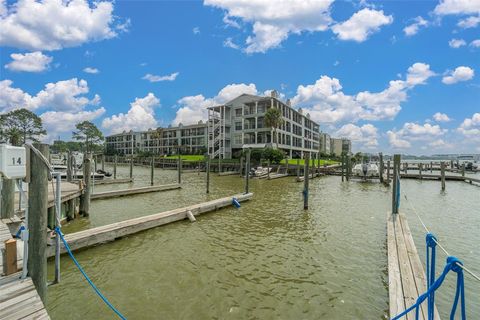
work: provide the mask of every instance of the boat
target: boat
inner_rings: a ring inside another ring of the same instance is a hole
[[[258,166],[253,172],[253,176],[259,178],[261,178],[267,176],[269,172],[270,170],[271,172],[272,168],[262,167],[263,166]]]
[[[373,163],[362,163],[354,166],[352,172],[354,176],[365,178],[371,177],[375,177],[379,176],[379,169],[377,165]]]

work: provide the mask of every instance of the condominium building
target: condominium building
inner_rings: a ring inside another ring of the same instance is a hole
[[[257,148],[274,147],[283,150],[290,158],[303,157],[304,152],[311,152],[317,154],[319,150],[319,125],[310,118],[309,114],[304,114],[301,109],[297,110],[291,107],[289,100],[285,103],[280,100],[276,91],[272,91],[271,96],[259,96],[243,94],[225,104],[208,108],[208,152],[212,158],[220,157],[228,159],[245,148]],[[278,108],[282,115],[282,124],[276,131],[276,138],[273,128],[265,126],[265,114],[269,108]]]
[[[331,138],[331,144],[330,142],[331,147],[331,151],[335,156],[339,156],[343,154],[351,154],[351,141],[347,139],[343,138]]]
[[[201,121],[199,123],[191,125],[183,125],[181,124],[177,127],[172,127],[152,129],[141,132],[124,132],[106,137],[106,144],[107,152],[115,152],[119,154],[137,154],[139,151],[162,155],[178,154],[179,151],[182,154],[203,154],[206,152],[207,138],[207,125]]]
[[[320,139],[319,143],[320,153],[326,154],[330,155],[331,151],[331,137],[329,134],[325,133],[321,132],[323,133],[320,133]]]

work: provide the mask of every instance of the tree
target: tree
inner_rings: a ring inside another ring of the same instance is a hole
[[[84,121],[77,124],[76,127],[77,131],[73,131],[73,139],[83,142],[85,147],[85,152],[89,152],[94,149],[98,149],[98,145],[103,141],[103,134],[92,122],[88,121]]]
[[[270,160],[271,163],[278,164],[285,158],[285,156],[284,152],[278,149],[269,148],[265,148],[264,150],[263,148],[262,158],[267,159],[265,160]]]
[[[274,138],[276,145],[277,149],[278,147],[277,128],[280,127],[283,122],[282,115],[280,110],[275,108],[269,108],[265,114],[265,125],[272,128],[274,132]]]
[[[7,113],[0,116],[0,137],[13,145],[22,145],[28,141],[37,142],[39,137],[47,133],[43,127],[41,118],[29,110],[22,108]]]

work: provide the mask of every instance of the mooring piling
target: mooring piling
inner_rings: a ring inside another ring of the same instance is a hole
[[[154,158],[152,155],[150,162],[150,183],[152,187],[154,184]]]
[[[129,175],[130,179],[133,179],[133,153],[131,156],[129,166],[130,164],[129,171]]]
[[[465,163],[463,163],[461,167],[461,173],[462,177],[465,177]]]
[[[381,183],[385,182],[384,181],[383,177],[384,167],[383,154],[381,151],[379,154],[379,178]]]
[[[441,168],[440,166],[441,172],[441,190],[444,191],[445,191],[446,186],[445,183],[445,162],[442,161],[441,164]]]
[[[101,158],[102,162],[101,167],[102,171],[105,171],[105,154],[102,154]]]
[[[84,216],[89,216],[90,205],[91,199],[91,161],[89,155],[85,153],[83,164],[83,175],[84,189],[82,194],[80,197],[80,206],[79,213]]]
[[[1,180],[2,185],[1,192],[1,197],[0,218],[9,218],[13,217],[14,213],[14,202],[15,188],[15,184],[14,180],[3,177]]]
[[[240,158],[240,164],[239,173],[241,177],[243,174],[243,159],[244,161],[243,154]]]
[[[115,153],[114,157],[114,161],[113,174],[113,178],[116,179],[117,177],[117,167],[118,157]]]
[[[300,159],[297,159],[296,167],[296,171],[297,179],[298,180],[300,176]]]
[[[387,163],[387,181],[390,181],[390,160],[388,160]]]
[[[309,190],[309,176],[310,178],[309,170],[310,158],[310,154],[307,152],[305,155],[304,163],[305,161],[304,168],[304,188],[303,192],[304,206],[304,210],[307,210],[309,205],[308,206]]]
[[[344,181],[345,173],[345,156],[342,152],[341,159],[341,176],[342,182]]]
[[[208,154],[205,156],[206,160],[206,191],[207,195],[209,193],[210,179],[210,155]]]
[[[178,163],[177,168],[178,179],[176,180],[178,180],[178,184],[181,184],[182,167],[182,160],[180,155],[179,155],[177,163]]]
[[[70,151],[68,151],[67,158],[67,172],[66,170],[67,177],[67,181],[70,182],[72,181],[73,177],[72,178],[73,172],[73,167],[72,169],[73,163],[72,156],[73,158],[73,156]]]
[[[29,232],[28,245],[28,273],[32,279],[34,284],[41,299],[45,304],[46,301],[47,285],[47,261],[46,257],[47,243],[47,217],[48,195],[48,169],[44,160],[30,148],[30,163],[28,193],[28,204],[29,210],[32,214],[27,219],[27,224]],[[48,159],[49,153],[49,148],[48,144],[35,144],[34,146],[44,157]]]
[[[246,169],[245,176],[245,194],[248,194],[249,192],[249,182],[250,166],[250,162],[251,152],[250,148],[247,149],[246,160],[246,166],[245,171]]]
[[[400,199],[399,195],[399,191],[400,185],[399,186],[400,176],[400,165],[401,157],[399,154],[395,154],[394,156],[393,171],[393,181],[392,198],[392,213],[394,214],[398,214],[399,204]]]

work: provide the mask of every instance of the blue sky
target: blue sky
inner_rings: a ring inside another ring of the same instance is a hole
[[[255,0],[145,1],[87,2],[83,0],[0,1],[0,113],[22,107],[29,108],[41,116],[49,132],[46,141],[58,137],[69,139],[76,123],[83,120],[92,120],[107,134],[131,129],[140,130],[180,123],[192,123],[206,118],[205,107],[225,102],[241,93],[266,94],[274,88],[321,124],[321,129],[333,135],[352,138],[355,151],[378,151],[422,154],[462,152],[480,152],[480,14],[480,0],[402,1],[286,1],[280,2]]]

